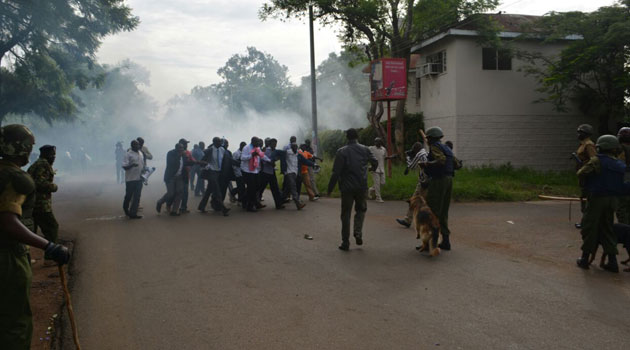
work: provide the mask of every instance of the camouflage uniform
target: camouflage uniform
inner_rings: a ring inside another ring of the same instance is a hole
[[[30,290],[32,274],[27,247],[23,244],[10,238],[4,228],[0,228],[0,344],[2,349],[29,349],[32,335],[32,315],[30,307]],[[0,212],[9,212],[22,217],[23,213],[32,211],[32,201],[28,203],[27,198],[34,199],[35,184],[29,175],[14,164],[0,160]]]
[[[33,217],[35,222],[35,231],[39,227],[46,239],[57,244],[58,236],[58,224],[52,210],[52,193],[57,191],[57,185],[53,183],[55,173],[50,163],[44,158],[40,157],[34,164],[29,167],[28,172],[34,180],[36,187],[36,196],[35,205],[33,213]]]
[[[585,140],[580,140],[580,144],[576,152],[576,154],[581,163],[576,164],[576,171],[580,169],[584,165],[593,157],[595,157],[597,153],[595,144],[593,142],[590,138],[583,139]],[[580,199],[581,208],[581,212],[584,213],[586,209],[586,192],[582,188]]]
[[[630,196],[619,196],[619,206],[616,212],[617,219],[619,223],[630,224]],[[620,154],[619,159],[625,163],[627,168],[624,181],[629,182],[627,177],[630,173],[628,173],[628,169],[630,166],[630,145],[625,144],[621,144],[622,150]]]

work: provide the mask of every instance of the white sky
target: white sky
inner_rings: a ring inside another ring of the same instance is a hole
[[[298,84],[301,77],[310,74],[308,24],[306,20],[293,20],[287,23],[272,18],[262,23],[258,17],[258,10],[265,1],[256,0],[127,0],[135,15],[140,17],[141,23],[135,31],[122,33],[106,38],[98,53],[99,62],[113,64],[128,58],[151,70],[151,85],[145,90],[162,104],[175,94],[187,93],[196,85],[206,86],[220,81],[216,71],[235,53],[244,54],[247,46],[253,46],[272,55],[282,64],[287,66],[293,83]],[[504,0],[498,9],[507,13],[541,15],[550,11],[593,11],[599,7],[613,4],[615,0]],[[316,64],[325,59],[331,51],[339,52],[341,48],[333,28],[324,28],[316,23],[315,42]]]

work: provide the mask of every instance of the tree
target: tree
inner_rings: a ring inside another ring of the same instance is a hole
[[[611,121],[620,120],[628,116],[628,97],[630,90],[630,0],[625,0],[613,6],[603,7],[591,13],[574,12],[562,13],[552,13],[535,24],[537,31],[536,38],[544,37],[543,43],[568,42],[564,39],[568,36],[579,36],[582,40],[570,40],[558,57],[549,57],[533,52],[516,52],[519,56],[529,61],[530,65],[526,67],[525,72],[536,77],[539,83],[539,91],[547,95],[539,101],[552,103],[559,112],[567,110],[569,102],[575,102],[583,113],[597,118],[599,134],[610,133]]]
[[[217,73],[224,81],[211,86],[211,89],[231,111],[242,112],[246,106],[260,112],[283,108],[288,90],[292,87],[287,75],[288,68],[280,64],[269,54],[258,50],[254,47],[248,47],[246,55],[234,54]]]
[[[50,122],[55,119],[71,118],[77,110],[75,102],[70,95],[74,87],[85,88],[90,84],[97,85],[103,78],[88,72],[94,66],[94,55],[103,37],[124,30],[128,31],[135,28],[139,22],[138,18],[131,15],[131,9],[124,5],[124,0],[39,0],[29,1],[7,0],[0,3],[0,124],[7,114],[35,114]]]
[[[449,23],[451,19],[467,14],[463,9],[471,8],[476,12],[496,7],[497,0],[448,0],[445,8],[437,6],[442,0],[283,0],[270,0],[262,6],[259,13],[262,19],[272,17],[287,18],[308,16],[308,7],[313,6],[314,18],[324,24],[338,23],[342,25],[340,38],[348,50],[363,50],[367,59],[372,60],[389,56],[407,59],[407,67],[409,63],[411,47],[426,34],[426,30],[414,26],[414,20],[436,17],[435,24],[430,24],[428,28],[437,28]],[[397,103],[395,140],[397,154],[404,154],[404,120],[405,100]],[[372,102],[367,116],[370,123],[376,130],[381,130],[380,119],[383,114],[382,104]],[[414,16],[417,8],[421,9],[427,8],[455,12],[446,17],[443,12],[429,13],[424,17]]]

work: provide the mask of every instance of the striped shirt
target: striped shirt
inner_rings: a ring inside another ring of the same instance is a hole
[[[424,163],[428,162],[428,155],[427,151],[423,148],[412,158],[407,155],[407,167],[412,170],[418,169],[419,173],[419,181],[424,182],[428,181],[428,177],[426,175],[424,171],[420,166],[423,162]]]

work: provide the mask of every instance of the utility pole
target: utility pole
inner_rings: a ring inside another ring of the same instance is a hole
[[[312,142],[313,148],[315,155],[320,156],[318,135],[317,118],[317,110],[316,87],[315,62],[314,45],[313,15],[313,9],[312,5],[309,5],[309,16],[310,38],[310,53],[311,75],[311,88],[312,110]]]

